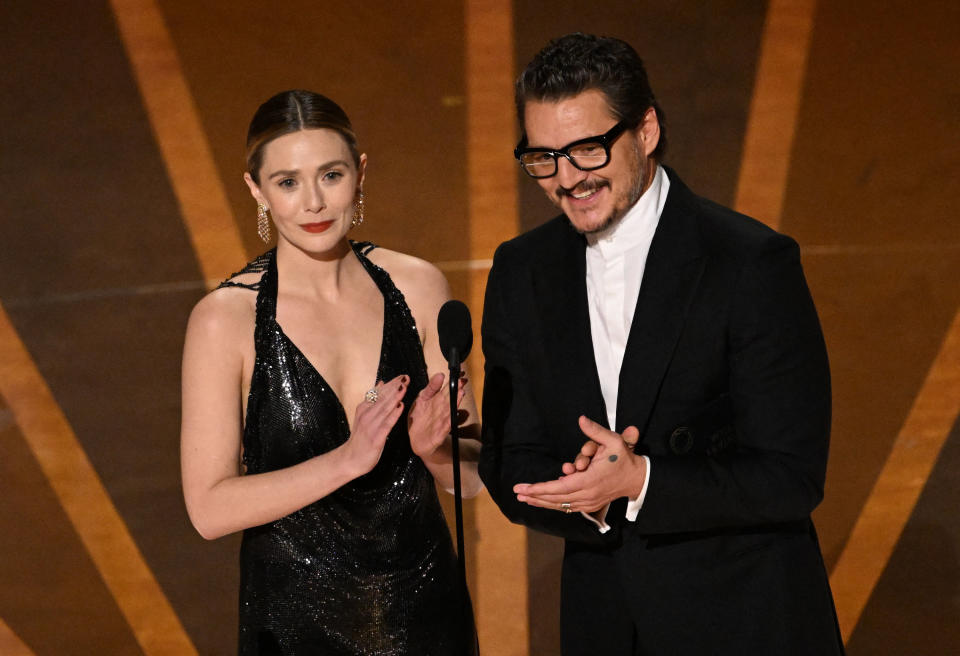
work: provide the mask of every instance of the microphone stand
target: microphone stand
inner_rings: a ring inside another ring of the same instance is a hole
[[[453,468],[456,538],[459,571],[458,576],[458,593],[460,608],[458,619],[459,627],[459,634],[464,647],[464,654],[474,653],[469,647],[470,639],[466,617],[469,607],[467,596],[464,542],[461,477],[459,448],[458,405],[460,370],[460,356],[456,348],[452,348],[449,364],[449,397],[450,403],[452,463]]]

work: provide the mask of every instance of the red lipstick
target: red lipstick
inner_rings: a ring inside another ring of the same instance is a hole
[[[325,221],[312,223],[302,224],[299,226],[306,231],[312,233],[320,233],[324,232],[332,226],[334,222],[333,220],[329,220]]]

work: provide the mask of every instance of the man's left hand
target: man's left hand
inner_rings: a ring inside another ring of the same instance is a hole
[[[636,498],[642,489],[646,474],[646,464],[642,457],[634,454],[628,444],[636,443],[640,433],[636,427],[628,427],[622,435],[609,430],[582,415],[579,420],[580,429],[589,439],[597,444],[595,452],[588,458],[581,452],[573,466],[564,466],[564,472],[573,471],[555,480],[531,484],[523,483],[515,485],[513,489],[519,501],[534,506],[566,512],[595,512],[620,497]]]

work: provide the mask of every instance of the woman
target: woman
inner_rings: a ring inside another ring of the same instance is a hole
[[[249,128],[246,182],[257,204],[260,236],[269,238],[269,216],[278,232],[277,245],[201,300],[190,315],[184,351],[181,451],[184,494],[191,522],[207,540],[241,530],[240,654],[465,654],[457,637],[457,566],[433,482],[452,490],[449,402],[444,381],[445,364],[435,330],[438,309],[450,295],[446,280],[436,267],[416,258],[347,240],[348,231],[363,219],[363,185],[366,156],[360,153],[348,118],[337,104],[316,93],[288,90],[260,106]],[[464,495],[475,495],[482,486],[476,472],[477,442],[462,442]],[[476,434],[476,412],[471,393],[460,385],[466,435]]]

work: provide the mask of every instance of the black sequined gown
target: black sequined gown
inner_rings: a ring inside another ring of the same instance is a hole
[[[380,462],[373,470],[322,499],[275,522],[246,530],[242,538],[239,651],[242,656],[271,654],[367,656],[422,655],[461,655],[474,651],[457,647],[457,572],[456,557],[430,473],[410,448],[405,412],[388,437]],[[326,382],[276,323],[277,275],[275,250],[252,261],[241,273],[263,272],[259,283],[248,287],[257,290],[255,341],[256,360],[252,376],[243,439],[243,459],[248,475],[281,469],[331,450],[346,441],[350,433],[344,407]],[[404,404],[407,409],[427,381],[426,366],[412,314],[387,273],[366,258],[370,244],[353,244],[354,251],[384,296],[384,323],[378,381],[405,374],[411,378]]]

